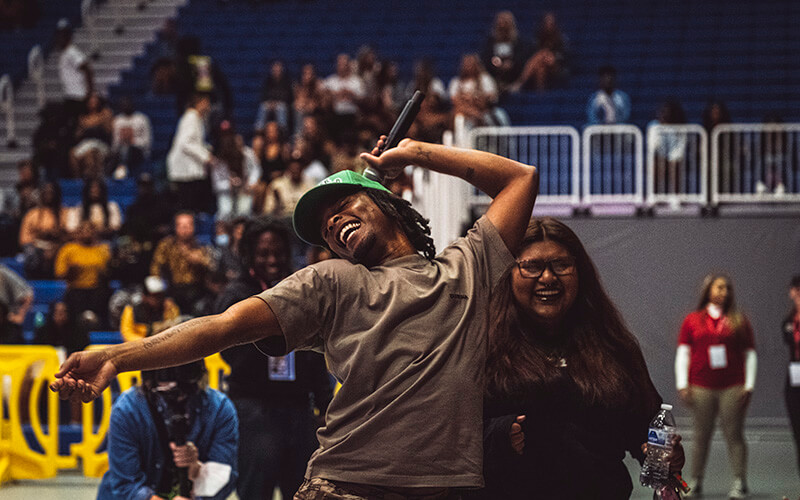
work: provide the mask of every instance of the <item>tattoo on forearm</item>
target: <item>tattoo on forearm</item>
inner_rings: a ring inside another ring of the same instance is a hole
[[[422,160],[431,161],[431,152],[429,151],[424,150],[424,148],[418,145],[416,154],[417,158],[418,158]]]
[[[159,335],[150,338],[145,341],[142,346],[144,350],[149,350],[154,348],[161,343],[166,341],[177,332],[180,327],[176,327],[175,329],[166,331]]]
[[[465,173],[465,180],[469,181],[473,178],[475,171],[473,167],[467,167],[467,169]]]

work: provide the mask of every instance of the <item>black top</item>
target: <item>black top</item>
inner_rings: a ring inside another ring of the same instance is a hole
[[[231,367],[231,373],[228,379],[229,389],[228,393],[231,398],[254,398],[269,402],[307,405],[313,395],[314,406],[324,413],[332,397],[332,385],[327,371],[324,357],[319,353],[307,351],[298,351],[294,352],[296,377],[294,381],[270,380],[268,357],[257,350],[253,343],[227,349],[220,354]],[[253,279],[245,272],[240,277],[228,284],[216,302],[216,311],[221,312],[231,305],[264,291],[259,282]]]
[[[474,497],[484,499],[625,499],[630,497],[632,490],[630,475],[623,462],[626,451],[641,462],[644,458],[640,446],[646,441],[649,423],[659,407],[641,411],[642,404],[634,401],[620,408],[606,407],[586,402],[574,381],[564,369],[560,369],[561,375],[550,386],[533,388],[524,396],[518,398],[490,399],[485,402],[484,465],[486,488]],[[511,447],[509,436],[510,428],[516,417],[524,414],[527,418],[522,425],[525,436],[525,447],[522,455],[516,454]],[[661,400],[651,383],[651,387],[660,405]]]

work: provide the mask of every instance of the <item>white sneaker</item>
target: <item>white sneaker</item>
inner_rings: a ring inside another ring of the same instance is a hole
[[[785,187],[783,183],[778,183],[775,188],[773,193],[777,196],[781,196],[785,195]]]
[[[690,489],[690,491],[684,495],[684,498],[698,498],[702,497],[702,489],[701,480],[694,478],[696,479],[690,479],[687,483]]]
[[[730,500],[742,500],[746,498],[747,489],[742,479],[736,478],[738,479],[734,479],[731,489],[728,494]]]
[[[761,195],[766,193],[767,192],[767,188],[765,184],[761,181],[756,182],[756,194],[757,194]]]

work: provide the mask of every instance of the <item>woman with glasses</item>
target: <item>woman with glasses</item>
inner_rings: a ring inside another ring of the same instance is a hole
[[[596,269],[576,234],[561,222],[551,218],[531,219],[515,266],[492,300],[487,366],[488,382],[485,409],[485,450],[484,471],[486,487],[478,498],[529,499],[628,498],[632,491],[631,475],[623,463],[626,451],[641,461],[649,422],[657,412],[662,401],[651,380],[640,347],[602,287]],[[683,450],[677,437],[671,469],[678,472],[683,464]]]
[[[729,494],[729,499],[743,499],[746,494],[746,448],[743,429],[745,416],[755,383],[757,362],[753,332],[748,319],[736,308],[732,283],[728,277],[721,275],[709,275],[704,280],[701,296],[696,309],[687,315],[681,327],[675,361],[676,386],[680,399],[692,410],[694,434],[690,485],[695,495],[702,493],[702,481],[711,438],[718,415],[723,434],[727,443],[730,464],[733,474],[733,481]]]

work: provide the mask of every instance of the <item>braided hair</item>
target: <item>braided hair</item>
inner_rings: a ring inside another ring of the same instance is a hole
[[[411,206],[410,202],[385,191],[374,189],[366,189],[365,192],[385,215],[397,222],[416,250],[422,253],[425,258],[431,260],[435,257],[436,251],[429,224],[429,220],[425,218]]]

